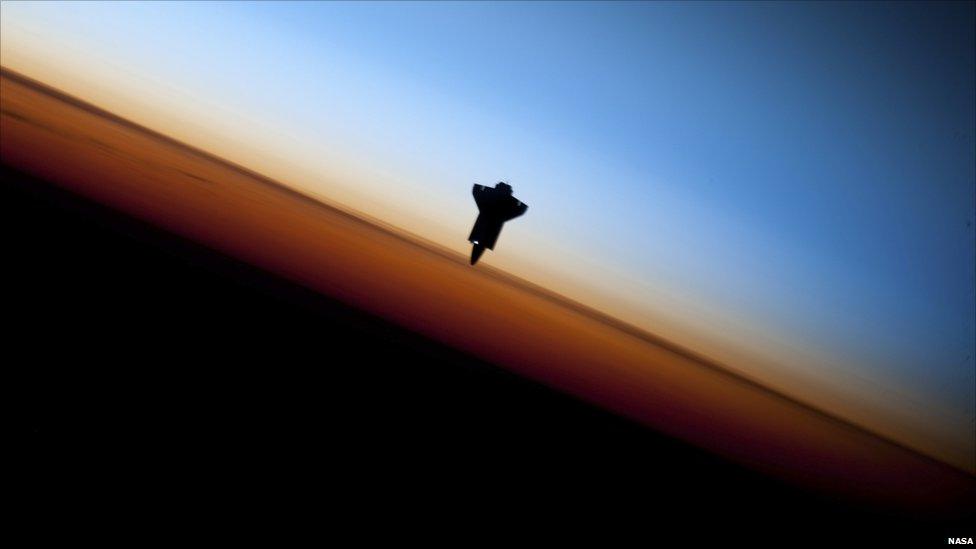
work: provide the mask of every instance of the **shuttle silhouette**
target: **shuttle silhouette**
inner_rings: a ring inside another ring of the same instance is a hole
[[[493,188],[481,185],[475,184],[472,191],[475,201],[479,209],[479,214],[468,239],[473,245],[471,260],[471,265],[475,264],[486,249],[493,249],[496,243],[503,224],[507,221],[524,214],[529,206],[514,198],[512,187],[506,183],[500,182]]]

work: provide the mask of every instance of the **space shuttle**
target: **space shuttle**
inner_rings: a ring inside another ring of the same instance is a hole
[[[479,213],[468,239],[472,243],[473,247],[470,263],[474,265],[482,255],[485,249],[493,249],[499,236],[502,226],[505,222],[522,215],[526,212],[528,206],[514,197],[512,187],[506,183],[500,181],[493,188],[482,185],[475,184],[472,191],[475,201],[479,209]]]

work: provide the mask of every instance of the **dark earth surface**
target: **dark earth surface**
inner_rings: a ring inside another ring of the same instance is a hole
[[[430,533],[463,528],[463,540],[502,535],[526,527],[547,538],[591,534],[607,540],[622,534],[641,545],[667,538],[682,543],[718,543],[736,540],[775,545],[805,541],[945,544],[948,535],[971,535],[966,522],[938,523],[878,514],[822,498],[759,475],[619,417],[404,330],[318,294],[4,167],[0,188],[4,241],[6,366],[13,375],[15,426],[26,435],[25,475],[30,491],[26,509],[85,509],[104,496],[121,504],[111,513],[140,514],[149,501],[153,508],[174,509],[212,523],[222,516],[312,518],[325,536],[334,528],[355,528],[364,535],[402,523],[404,529]]]

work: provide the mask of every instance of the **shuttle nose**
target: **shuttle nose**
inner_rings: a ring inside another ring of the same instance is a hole
[[[470,264],[473,265],[475,264],[484,252],[485,248],[479,244],[475,240],[474,244],[471,257]]]

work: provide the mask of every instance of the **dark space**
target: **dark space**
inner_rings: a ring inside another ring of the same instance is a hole
[[[471,357],[422,338],[315,293],[124,216],[8,168],[2,168],[6,364],[12,375],[15,426],[25,435],[27,483],[34,496],[29,505],[85,508],[91,491],[140,508],[144,502],[214,516],[228,511],[242,516],[313,515],[337,528],[405,521],[420,529],[469,528],[466,538],[496,535],[521,525],[560,536],[629,534],[638,544],[668,538],[689,542],[748,540],[763,542],[885,540],[944,543],[945,534],[961,535],[956,525],[924,523],[907,517],[882,516],[786,486]]]

